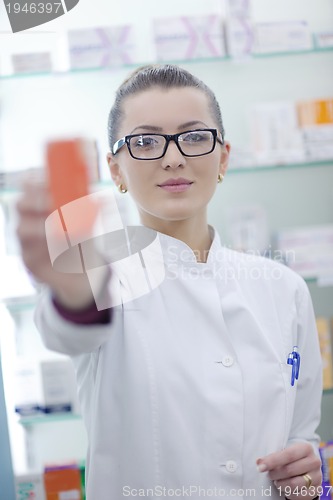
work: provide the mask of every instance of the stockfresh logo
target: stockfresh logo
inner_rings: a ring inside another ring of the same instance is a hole
[[[76,6],[79,2],[79,0],[71,0],[45,1],[41,0],[37,1],[13,0],[3,0],[13,33],[19,32],[25,30],[44,24],[57,18],[65,14]]]

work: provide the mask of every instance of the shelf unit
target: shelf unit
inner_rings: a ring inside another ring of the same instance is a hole
[[[294,56],[299,56],[312,54],[333,53],[333,47],[318,48],[314,46],[312,49],[304,50],[267,53],[254,53],[244,59],[240,58],[235,58],[227,55],[223,57],[216,57],[189,59],[183,59],[164,61],[163,64],[179,64],[179,65],[191,63],[195,64],[212,62],[215,63],[229,63],[246,64],[255,59],[276,58]],[[94,67],[75,69],[69,69],[65,71],[53,71],[16,74],[0,75],[0,80],[5,80],[20,79],[42,77],[47,77],[51,76],[56,77],[83,73],[98,72],[112,72],[120,67],[111,65],[107,67]],[[139,66],[144,66],[150,64],[158,64],[162,62],[157,60],[158,61],[144,61],[133,64],[123,64],[120,68],[130,71],[135,69]]]
[[[51,423],[61,421],[66,421],[81,420],[82,416],[78,414],[68,413],[62,413],[56,414],[36,416],[23,417],[18,420],[19,424],[23,426],[23,427],[42,424],[47,423]]]

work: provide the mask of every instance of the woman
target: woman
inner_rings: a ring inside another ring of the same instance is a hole
[[[142,226],[156,234],[164,275],[154,286],[148,260],[140,258],[134,267],[128,288],[135,287],[141,275],[146,274],[151,289],[125,299],[116,264],[111,264],[111,285],[118,280],[120,284],[118,302],[112,309],[96,309],[85,277],[57,273],[51,266],[45,242],[44,222],[49,210],[48,194],[41,187],[28,185],[19,204],[20,222],[18,230],[25,263],[38,279],[48,285],[49,291],[41,297],[36,313],[36,322],[48,347],[72,356],[77,372],[80,401],[89,439],[86,486],[88,500],[106,500],[140,496],[151,498],[165,497],[262,498],[315,498],[321,477],[316,430],[320,416],[321,382],[321,360],[311,300],[303,280],[286,267],[267,259],[240,254],[222,247],[217,232],[207,224],[207,205],[226,174],[230,146],[225,140],[220,108],[212,91],[202,82],[181,68],[166,65],[141,68],[119,87],[109,120],[110,152],[107,156],[112,178],[123,194],[129,191],[137,206]],[[99,295],[104,296],[110,292],[104,287]]]

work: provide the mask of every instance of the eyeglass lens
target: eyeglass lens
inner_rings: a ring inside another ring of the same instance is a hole
[[[178,136],[178,144],[181,152],[188,156],[196,156],[209,153],[213,150],[214,144],[214,134],[210,131],[199,130],[195,131],[184,132]],[[130,140],[129,145],[133,156],[140,159],[146,159],[159,157],[163,155],[167,140],[163,135],[155,134],[143,134],[129,138]]]

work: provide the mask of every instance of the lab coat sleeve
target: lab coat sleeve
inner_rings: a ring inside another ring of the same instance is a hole
[[[114,328],[114,324],[98,324],[88,325],[76,324],[63,318],[56,309],[52,300],[51,291],[46,288],[41,295],[38,301],[34,316],[35,322],[44,343],[47,348],[54,351],[71,356],[92,352],[98,349],[102,344],[108,340]]]
[[[321,410],[322,386],[322,360],[321,356],[314,312],[311,297],[307,286],[303,280],[300,282],[301,288],[297,305],[297,339],[300,350],[301,359],[299,379],[297,382],[297,391],[293,415],[289,437],[288,445],[298,441],[306,441],[312,444],[317,454],[320,438],[316,432],[316,430],[320,422]]]

